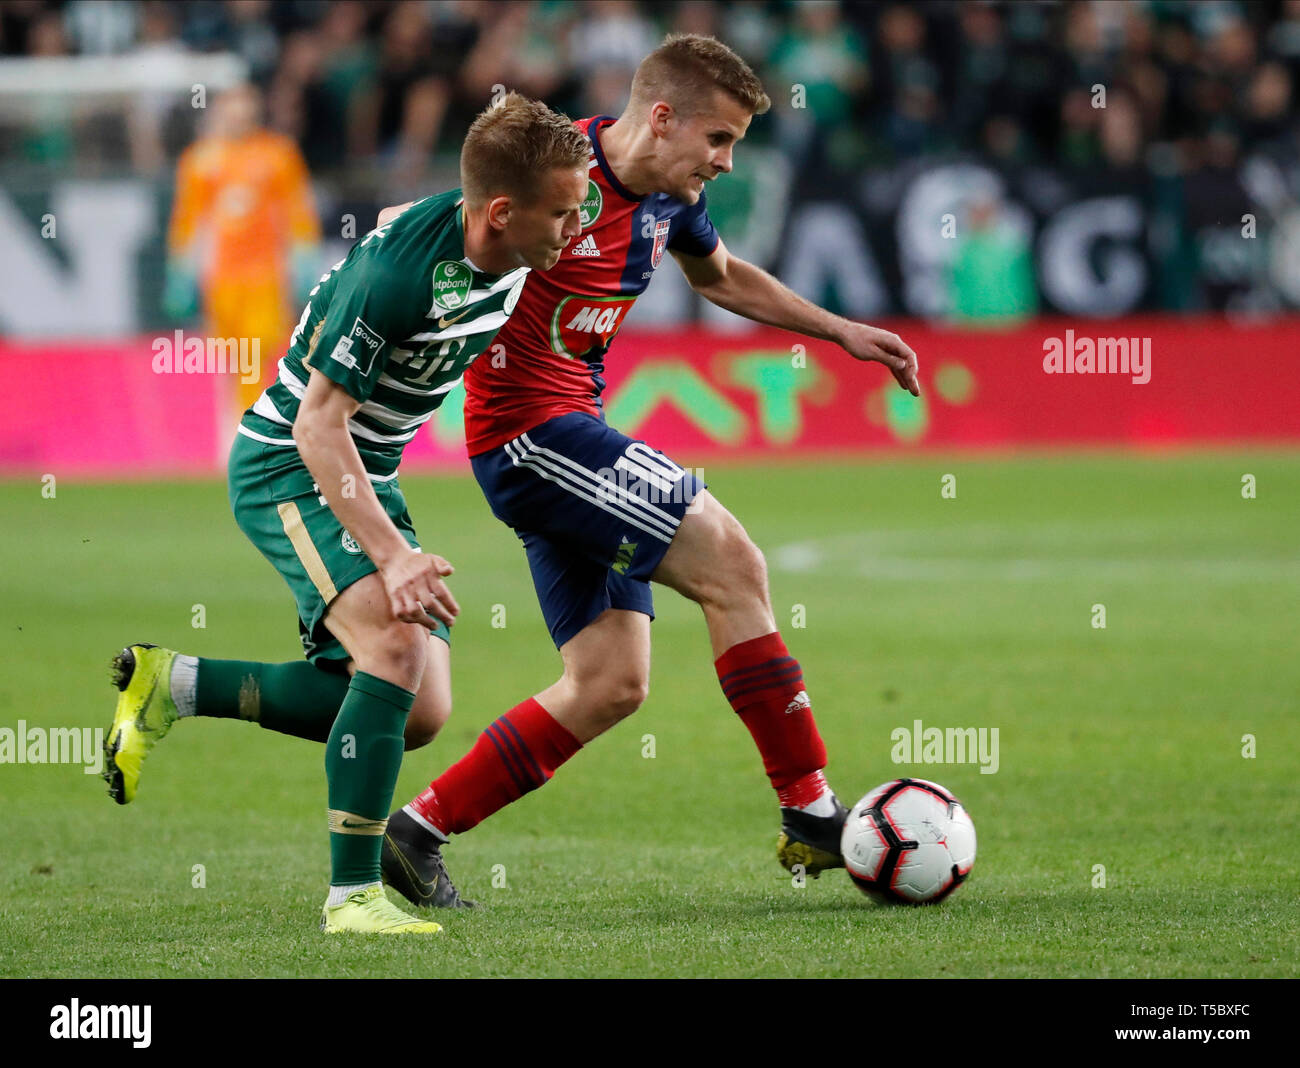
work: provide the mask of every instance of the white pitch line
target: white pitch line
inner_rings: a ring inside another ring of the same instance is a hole
[[[1300,560],[1244,560],[1237,558],[1181,558],[1164,556],[1141,559],[1129,557],[1033,557],[907,556],[908,538],[894,533],[886,541],[879,536],[865,537],[852,544],[842,537],[834,539],[833,551],[817,540],[788,543],[767,553],[774,571],[801,574],[833,573],[858,575],[876,580],[949,582],[967,580],[1026,582],[1049,581],[1127,581],[1300,582]]]

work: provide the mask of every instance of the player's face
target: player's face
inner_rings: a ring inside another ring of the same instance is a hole
[[[586,196],[588,180],[585,168],[569,170],[554,168],[544,176],[537,195],[531,203],[513,202],[505,232],[518,264],[538,270],[546,270],[555,265],[567,244],[581,233],[579,210]]]
[[[213,132],[221,136],[236,140],[245,137],[257,128],[261,120],[261,96],[253,86],[241,85],[229,89],[218,98],[214,109]]]
[[[732,170],[732,154],[734,146],[744,137],[753,115],[744,106],[722,90],[715,90],[711,106],[694,115],[677,117],[670,123],[663,139],[662,177],[664,182],[661,190],[688,204],[696,203],[707,182]]]

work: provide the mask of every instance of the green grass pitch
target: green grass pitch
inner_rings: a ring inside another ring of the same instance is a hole
[[[1221,453],[897,459],[706,470],[711,486],[767,552],[776,618],[803,670],[830,756],[829,779],[847,803],[882,781],[909,774],[941,781],[967,804],[980,835],[972,880],[937,909],[874,906],[835,871],[799,889],[774,861],[777,811],[751,740],[719,694],[698,609],[660,589],[650,699],[638,714],[590,745],[546,786],[450,844],[447,861],[462,890],[486,907],[444,917],[445,935],[432,939],[325,938],[315,930],[328,872],[322,750],[241,722],[183,721],[147,762],[137,802],[120,809],[79,765],[0,765],[0,976],[181,976],[1011,976],[1300,976],[1299,628],[1300,453]],[[0,617],[5,640],[0,725],[107,727],[114,701],[106,662],[123,643],[143,638],[205,656],[287,660],[299,656],[292,600],[228,515],[223,483],[85,485],[63,478],[49,500],[35,478],[0,485],[6,532]],[[551,682],[558,671],[515,537],[492,518],[468,477],[403,480],[423,543],[458,566],[453,586],[463,609],[453,648],[455,715],[433,746],[407,755],[397,793],[403,801],[464,752],[490,719]],[[999,728],[999,766],[893,764],[891,731],[919,719],[927,726]],[[956,475],[956,499],[941,497],[941,477]],[[1257,498],[1242,498],[1242,475],[1256,477]]]

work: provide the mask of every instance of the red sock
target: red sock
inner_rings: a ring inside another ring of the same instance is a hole
[[[531,697],[494,721],[479,737],[470,751],[411,802],[411,806],[430,824],[446,835],[465,832],[498,810],[548,781],[556,769],[581,748],[579,741]]]
[[[783,806],[803,806],[815,800],[828,788],[822,772],[828,756],[816,727],[799,663],[789,653],[778,631],[732,646],[714,663],[723,692],[753,737],[763,759],[764,768]]]

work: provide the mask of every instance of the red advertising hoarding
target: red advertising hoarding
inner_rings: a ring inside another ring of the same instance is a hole
[[[894,326],[920,355],[922,396],[918,401],[896,387],[884,367],[855,362],[836,346],[771,329],[732,334],[699,330],[623,333],[614,341],[607,370],[606,410],[610,423],[659,447],[683,462],[734,457],[1030,446],[1163,446],[1300,443],[1300,318],[1247,326],[1222,320],[1153,317],[1103,321],[1043,320],[1002,333],[907,323]],[[237,417],[233,400],[235,374],[204,370],[158,372],[153,356],[154,338],[131,342],[0,343],[0,371],[10,386],[10,409],[0,433],[0,473],[11,475],[52,472],[113,478],[220,470]],[[464,467],[458,390],[408,447],[405,469]]]

